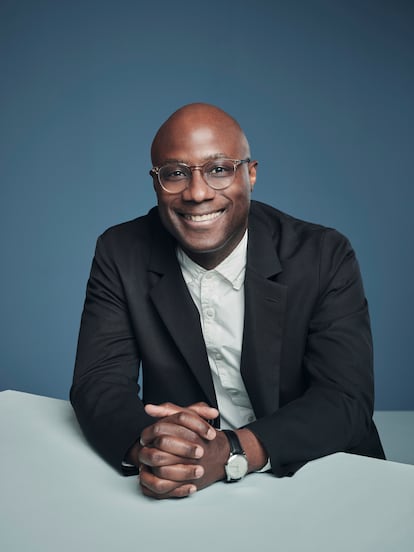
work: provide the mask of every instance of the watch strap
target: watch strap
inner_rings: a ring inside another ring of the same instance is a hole
[[[236,454],[245,455],[245,453],[240,443],[240,441],[235,431],[231,430],[223,429],[225,430],[222,430],[225,434],[228,440],[230,447],[230,456]]]

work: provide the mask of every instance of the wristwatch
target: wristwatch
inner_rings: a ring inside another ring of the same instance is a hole
[[[227,478],[227,482],[235,482],[240,480],[248,473],[248,461],[245,453],[241,446],[238,436],[233,430],[222,430],[225,434],[229,442],[230,448],[230,454],[226,464],[224,466]]]

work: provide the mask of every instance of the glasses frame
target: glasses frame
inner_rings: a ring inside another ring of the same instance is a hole
[[[214,158],[208,161],[202,165],[189,165],[185,163],[181,162],[176,163],[189,169],[191,173],[191,178],[183,188],[177,191],[172,191],[167,189],[163,184],[160,177],[160,172],[164,167],[173,164],[171,163],[167,163],[159,167],[155,166],[148,172],[152,177],[157,176],[158,182],[162,189],[166,192],[170,194],[175,194],[182,193],[186,189],[187,189],[192,179],[192,174],[195,170],[199,170],[204,181],[209,187],[215,190],[223,190],[227,188],[233,184],[236,174],[237,168],[242,164],[251,162],[250,158],[241,159],[219,158],[218,157],[217,161],[231,161],[234,166],[234,171],[232,180],[224,186],[217,188],[211,185],[211,183],[205,178],[204,169],[206,166],[214,161]]]

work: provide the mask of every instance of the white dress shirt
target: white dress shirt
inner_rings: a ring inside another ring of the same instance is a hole
[[[203,335],[206,347],[220,414],[222,428],[236,429],[256,420],[240,371],[240,365],[244,320],[244,284],[247,250],[247,230],[241,241],[228,257],[213,270],[207,270],[190,259],[181,248],[177,247],[177,256],[184,278],[193,300],[199,311]]]

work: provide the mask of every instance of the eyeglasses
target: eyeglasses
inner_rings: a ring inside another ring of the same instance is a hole
[[[203,178],[207,185],[216,190],[222,190],[230,186],[234,180],[237,168],[242,164],[250,162],[250,158],[240,160],[234,159],[214,159],[200,166],[190,166],[184,163],[169,163],[160,167],[153,167],[150,171],[151,176],[157,175],[159,183],[164,190],[169,193],[180,193],[188,187],[194,170],[200,170]]]

